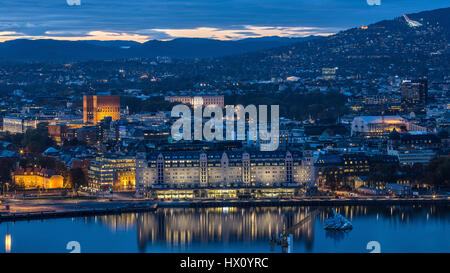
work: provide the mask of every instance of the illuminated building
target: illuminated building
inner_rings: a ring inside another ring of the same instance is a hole
[[[174,103],[188,104],[193,106],[196,105],[201,105],[206,106],[211,105],[215,105],[219,106],[223,108],[224,106],[224,96],[222,95],[218,95],[214,96],[194,96],[196,97],[188,96],[169,96],[165,97],[165,100]]]
[[[389,136],[387,143],[387,151],[389,155],[396,156],[402,165],[413,165],[419,163],[425,165],[429,163],[436,155],[436,151],[434,150],[441,148],[441,142],[440,138],[436,135],[432,134],[400,134],[394,130]]]
[[[388,154],[391,155],[397,156],[401,165],[411,165],[417,164],[419,163],[423,165],[427,165],[432,159],[436,157],[436,152],[432,150],[414,148],[416,149],[406,149],[388,150]]]
[[[404,80],[402,83],[401,88],[402,106],[404,110],[409,112],[414,111],[424,112],[426,108],[428,97],[428,85],[427,80]]]
[[[399,132],[414,131],[426,131],[426,128],[407,122],[405,119],[399,116],[360,116],[354,118],[352,122],[351,131],[351,136],[360,135],[370,137],[381,136],[386,134],[394,130],[394,129]]]
[[[325,80],[334,80],[336,76],[336,72],[338,68],[336,67],[332,68],[322,68],[322,76],[321,78]]]
[[[88,170],[89,187],[98,190],[104,190],[111,188],[117,191],[127,191],[135,189],[135,178],[136,162],[135,157],[126,156],[115,154],[108,154],[102,156],[96,157],[95,160],[91,161]]]
[[[97,128],[97,141],[101,143],[103,142],[112,141],[117,141],[119,138],[119,127],[117,123],[112,121],[112,117],[105,117],[103,120],[98,123]]]
[[[3,132],[16,133],[24,133],[29,129],[36,129],[37,127],[38,122],[37,120],[33,118],[29,118],[12,116],[5,116],[3,119]]]
[[[53,139],[58,145],[62,144],[64,140],[69,140],[73,138],[74,138],[74,130],[70,130],[73,129],[77,129],[82,127],[82,124],[49,124],[48,127],[48,131],[49,137]]]
[[[314,176],[312,153],[307,150],[303,153],[295,151],[291,152],[287,151],[264,152],[256,151],[184,151],[180,152],[164,151],[147,154],[139,152],[136,161],[136,188],[137,194],[143,195],[154,189],[165,189],[163,190],[155,190],[158,198],[171,198],[175,195],[181,198],[194,198],[198,193],[194,189],[203,189],[201,197],[218,198],[237,198],[241,196],[262,197],[271,197],[292,196],[297,186],[313,184]]]
[[[64,180],[63,176],[57,174],[55,171],[46,169],[34,168],[29,168],[25,169],[19,168],[11,174],[13,182],[18,186],[25,189],[52,189],[63,188],[63,180]]]
[[[345,185],[347,181],[352,181],[353,183],[358,176],[365,176],[369,174],[370,168],[370,158],[364,154],[357,153],[349,154],[342,154],[328,153],[326,154],[320,154],[315,163],[315,169],[317,173],[316,177],[318,185],[322,185],[334,183],[336,185]],[[354,184],[349,186],[354,187]]]
[[[153,143],[161,143],[166,142],[170,135],[170,133],[166,131],[158,130],[152,130],[146,129],[148,130],[143,130],[145,140],[149,140]]]
[[[431,149],[438,149],[442,146],[441,139],[435,134],[421,134],[423,133],[417,134],[405,133],[401,134],[394,130],[389,135],[388,139],[387,144],[391,149],[404,148],[418,148],[416,147]]]
[[[95,96],[85,95],[83,98],[83,123],[96,125],[106,117],[111,117],[113,122],[120,119],[120,96],[115,96],[107,95],[101,96],[93,95]]]

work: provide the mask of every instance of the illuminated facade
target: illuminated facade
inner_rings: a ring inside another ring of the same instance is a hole
[[[73,129],[77,129],[82,127],[82,124],[49,124],[48,127],[48,131],[49,137],[53,139],[58,145],[62,144],[64,140],[68,140],[73,139],[75,135],[74,130],[70,130]]]
[[[3,119],[3,132],[16,133],[24,133],[29,129],[36,129],[37,127],[38,121],[35,119],[31,118],[27,118],[12,116],[5,116]]]
[[[348,185],[347,181],[353,181],[350,186],[354,189],[356,177],[369,175],[371,162],[368,156],[361,154],[320,154],[315,163],[315,170],[317,171],[316,178],[316,184],[321,186],[333,184],[339,186]]]
[[[148,154],[138,153],[136,161],[136,190],[138,194],[144,194],[151,189],[165,189],[156,192],[158,198],[169,198],[174,195],[184,198],[194,198],[196,194],[193,189],[198,188],[204,189],[201,197],[216,198],[235,198],[249,194],[253,197],[268,197],[291,196],[296,192],[294,188],[304,184],[313,183],[314,175],[312,154],[308,150],[303,153],[296,151],[274,152],[248,151],[202,152],[197,151],[191,152],[184,151],[182,152],[161,152]],[[282,188],[286,186],[293,188]]]
[[[410,112],[412,111],[417,112],[424,112],[428,101],[428,85],[427,80],[404,80],[402,83],[401,88],[402,106],[405,111]]]
[[[125,156],[113,154],[101,156],[90,162],[88,169],[88,179],[90,188],[98,190],[105,190],[111,187],[116,191],[130,191],[135,189],[135,174],[136,162],[134,157]]]
[[[322,68],[322,79],[327,80],[334,80],[336,77],[336,72],[338,68],[336,67],[332,67],[334,68]]]
[[[172,103],[177,103],[193,105],[201,105],[206,106],[211,105],[215,105],[219,106],[223,108],[224,106],[224,96],[222,95],[217,95],[213,96],[194,96],[196,97],[188,96],[168,96],[164,99]]]
[[[93,95],[95,96],[85,95],[83,98],[83,123],[96,125],[106,117],[111,117],[113,122],[120,119],[120,96],[110,96],[112,95],[101,96]]]
[[[399,116],[360,116],[355,118],[352,122],[351,131],[352,136],[357,135],[367,136],[368,137],[381,136],[391,132],[395,129],[397,132],[416,131],[426,131],[426,128],[409,123],[403,118]]]
[[[416,148],[403,148],[405,147],[394,149],[389,145],[387,150],[388,154],[398,157],[398,159],[401,165],[408,165],[413,166],[414,164],[418,164],[427,165],[432,159],[436,157],[436,152],[432,150],[428,149]]]
[[[25,169],[20,168],[11,174],[12,179],[15,184],[20,187],[24,189],[52,189],[63,188],[63,184],[64,178],[60,175],[58,175],[55,171],[46,169],[33,168],[29,168]]]

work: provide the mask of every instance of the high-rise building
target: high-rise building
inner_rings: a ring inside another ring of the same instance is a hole
[[[404,110],[409,112],[414,111],[421,112],[425,110],[427,102],[428,92],[428,87],[427,80],[424,80],[404,80],[402,83],[401,88],[402,106]]]
[[[113,122],[120,119],[120,96],[114,96],[108,95],[102,96],[92,95],[94,96],[86,95],[83,98],[83,122],[86,124],[91,124],[96,125],[106,117],[111,117]]]

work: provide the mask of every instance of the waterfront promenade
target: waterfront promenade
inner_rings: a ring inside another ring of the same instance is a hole
[[[137,200],[124,199],[122,200],[100,199],[64,199],[60,200],[42,199],[18,200],[4,200],[0,207],[0,221],[10,221],[51,218],[76,217],[122,213],[129,212],[153,211],[159,208],[181,207],[186,208],[223,207],[243,207],[266,206],[339,206],[350,205],[354,206],[359,205],[408,205],[431,204],[450,205],[450,197],[446,196],[438,196],[436,197],[400,198],[381,197],[349,198],[342,198],[338,199],[330,198],[313,198],[279,199],[241,200],[199,200],[177,201],[159,201]]]

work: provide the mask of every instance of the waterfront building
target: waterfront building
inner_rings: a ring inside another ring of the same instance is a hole
[[[135,179],[136,161],[134,157],[116,154],[107,154],[96,157],[93,161],[90,162],[88,170],[88,179],[89,187],[96,190],[106,190],[110,188],[116,191],[130,191],[135,189]]]
[[[25,189],[52,189],[63,188],[63,183],[64,179],[63,176],[57,174],[54,170],[50,170],[41,168],[26,168],[28,169],[19,168],[11,174],[13,183],[14,183],[19,187]]]
[[[410,195],[412,192],[411,186],[407,185],[391,183],[387,183],[389,184],[386,184],[386,191],[390,194],[401,195],[399,196],[406,195]]]
[[[195,197],[199,189],[204,189],[202,197],[219,197],[236,198],[244,196],[255,196],[255,192],[261,196],[272,197],[288,195],[292,196],[298,186],[312,185],[314,181],[314,169],[312,152],[286,151],[264,152],[255,150],[251,151],[238,150],[240,151],[166,151],[154,152],[147,154],[142,151],[138,152],[136,160],[136,190],[138,195],[144,195],[151,191],[156,192],[157,198],[168,198],[175,193],[190,198]]]
[[[83,95],[83,123],[96,125],[106,117],[111,117],[113,122],[120,119],[120,96],[104,95],[101,96],[97,95],[89,96],[91,95]]]
[[[360,186],[366,185],[366,182],[360,178],[369,176],[373,170],[375,170],[377,166],[384,165],[398,165],[398,161],[397,157],[390,155],[370,155],[363,153],[346,153],[342,154],[338,153],[320,153],[314,164],[316,172],[316,185],[322,186],[326,185],[331,186],[346,186],[352,189],[356,189]]]

